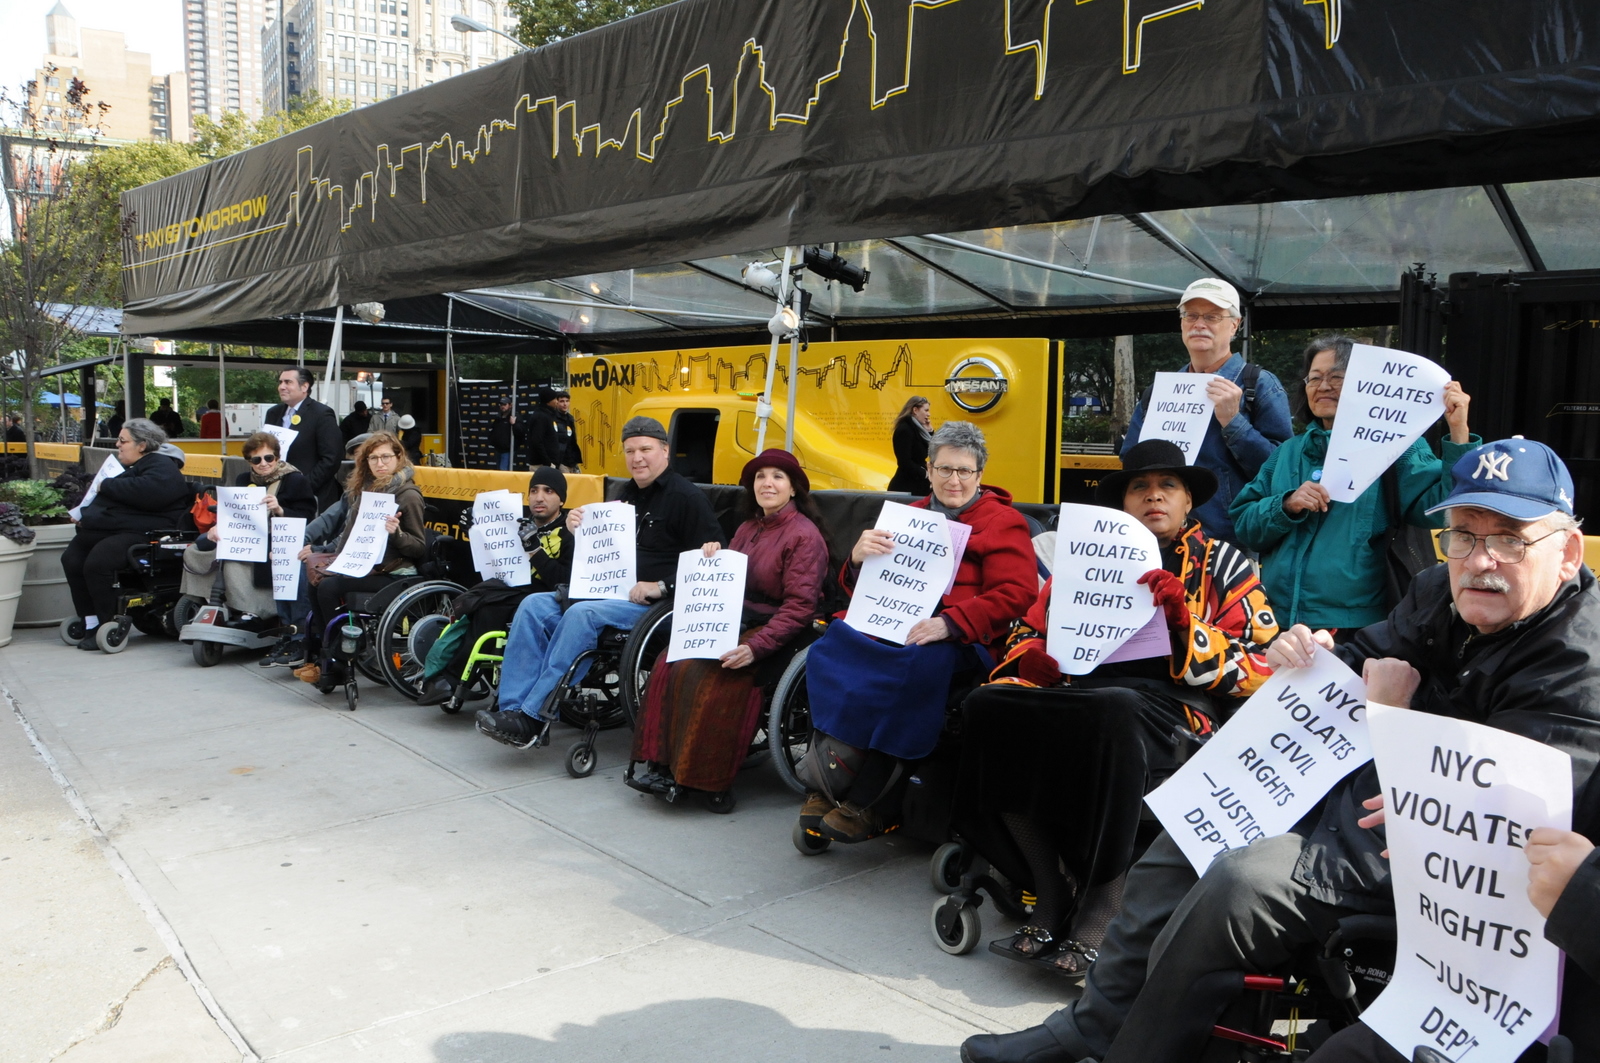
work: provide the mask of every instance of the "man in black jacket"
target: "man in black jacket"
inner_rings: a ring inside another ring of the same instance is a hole
[[[266,425],[289,428],[298,434],[284,459],[307,476],[320,508],[325,508],[338,497],[339,487],[335,478],[343,453],[343,442],[338,419],[331,408],[310,397],[313,374],[305,367],[282,370],[279,376],[277,389],[281,402],[271,407],[265,418]]]
[[[352,406],[351,412],[340,421],[339,425],[342,438],[346,445],[356,436],[366,432],[370,417],[367,406],[364,401],[358,400]]]
[[[567,493],[567,479],[558,469],[540,468],[533,471],[527,493],[527,506],[531,517],[521,520],[518,532],[530,563],[531,579],[527,585],[512,587],[495,578],[476,585],[453,601],[451,613],[460,620],[466,620],[468,635],[446,665],[423,683],[419,703],[424,705],[443,704],[453,693],[475,642],[486,633],[506,630],[522,600],[530,594],[552,592],[569,583],[573,559],[573,533],[566,525],[567,510],[563,509]]]
[[[560,468],[563,472],[577,473],[582,463],[582,453],[577,438],[575,422],[569,411],[571,399],[569,394],[562,388],[547,385],[539,388],[536,409],[530,414],[527,432],[527,441],[530,466],[547,465]]]
[[[161,398],[156,409],[149,414],[149,420],[154,423],[163,430],[169,438],[175,438],[183,435],[183,421],[178,412],[172,407],[170,398]]]
[[[509,394],[500,397],[498,413],[490,428],[490,445],[497,458],[497,468],[501,471],[511,471],[518,442],[522,440],[525,434],[522,426],[519,426],[513,400]]]
[[[1453,466],[1455,488],[1436,510],[1450,511],[1441,543],[1449,563],[1421,573],[1391,615],[1337,648],[1328,634],[1296,625],[1268,649],[1274,669],[1308,665],[1315,641],[1364,674],[1368,701],[1479,722],[1550,744],[1572,755],[1574,793],[1582,793],[1600,757],[1600,589],[1583,562],[1583,541],[1572,511],[1573,480],[1556,454],[1537,442],[1514,438],[1476,447]],[[1239,972],[1260,972],[1285,962],[1298,947],[1323,941],[1346,914],[1393,912],[1393,895],[1380,824],[1377,774],[1370,762],[1338,783],[1291,832],[1223,855],[1199,879],[1170,837],[1162,834],[1128,874],[1122,912],[1114,920],[1079,1001],[1027,1031],[969,1038],[960,1053],[965,1063],[1063,1063],[1091,1058],[1107,1063],[1189,1061],[1200,1057],[1219,1012],[1238,994]]]
[[[713,541],[725,544],[725,537],[704,493],[682,476],[668,469],[667,432],[656,419],[635,416],[622,427],[623,450],[632,478],[618,498],[636,507],[636,581],[626,600],[586,600],[575,602],[563,614],[557,594],[535,594],[524,599],[513,621],[504,656],[499,693],[499,712],[478,711],[477,728],[495,740],[522,748],[548,741],[548,729],[554,718],[543,714],[546,701],[578,654],[594,647],[603,627],[631,628],[653,603],[672,591],[679,554]],[[585,517],[582,506],[568,514],[567,527],[575,531]]]

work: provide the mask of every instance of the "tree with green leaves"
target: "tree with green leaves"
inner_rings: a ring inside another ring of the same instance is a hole
[[[514,35],[522,43],[532,48],[546,45],[663,5],[672,0],[509,0],[508,6],[519,20]]]
[[[270,113],[254,120],[237,111],[225,113],[219,121],[207,115],[197,115],[194,120],[193,146],[199,157],[195,164],[239,152],[344,113],[350,109],[349,101],[323,98],[315,91],[289,99],[288,110]]]

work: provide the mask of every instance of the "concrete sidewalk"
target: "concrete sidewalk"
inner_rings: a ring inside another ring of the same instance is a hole
[[[906,1058],[951,1062],[966,1035],[1033,1024],[1075,992],[1071,984],[984,953],[950,958],[929,934],[928,845],[895,838],[803,858],[788,841],[798,803],[765,764],[740,776],[737,811],[725,817],[639,795],[621,785],[628,732],[602,734],[599,770],[584,781],[567,778],[561,761],[576,733],[562,727],[552,748],[521,753],[476,735],[468,712],[452,718],[365,681],[358,711],[244,655],[198,669],[183,646],[138,635],[121,656],[83,653],[35,630],[0,652],[0,680],[107,838],[104,849],[76,814],[15,720],[0,721],[0,931],[0,1061],[63,1059],[237,1060],[241,1054],[196,995],[196,982],[249,1051],[264,1059],[417,1061],[616,1060],[645,1052],[656,1061]],[[196,977],[186,982],[115,866],[121,860]],[[136,1055],[140,1036],[154,1036],[167,1054]],[[1008,929],[986,905],[987,938]],[[89,1056],[116,1035],[135,1046]]]

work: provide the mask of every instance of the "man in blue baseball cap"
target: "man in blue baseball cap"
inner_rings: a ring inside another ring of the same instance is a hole
[[[1435,510],[1449,511],[1440,542],[1449,562],[1419,574],[1390,616],[1336,647],[1330,633],[1297,625],[1279,637],[1266,654],[1275,670],[1309,665],[1315,643],[1332,651],[1366,679],[1368,702],[1471,720],[1547,743],[1572,755],[1574,794],[1582,793],[1600,757],[1600,588],[1583,562],[1583,541],[1573,509],[1573,481],[1561,460],[1543,444],[1515,437],[1475,447],[1453,465],[1454,489]],[[1107,1063],[1184,1063],[1201,1058],[1220,1014],[1239,994],[1239,973],[1267,973],[1284,965],[1300,948],[1321,944],[1344,915],[1393,913],[1394,901],[1382,829],[1382,803],[1375,767],[1370,762],[1335,785],[1293,831],[1223,855],[1200,878],[1169,836],[1161,834],[1127,875],[1121,912],[1112,923],[1079,1000],[1027,1031],[969,1038],[960,1051],[964,1063],[1065,1063],[1092,1058]],[[1317,1053],[1312,1063],[1405,1062],[1359,1023]],[[1562,1013],[1591,1014],[1594,1001],[1576,1001]]]

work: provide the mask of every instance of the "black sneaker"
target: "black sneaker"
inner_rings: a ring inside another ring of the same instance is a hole
[[[258,666],[264,668],[278,667],[286,664],[286,656],[292,640],[286,638],[282,638],[272,646],[268,653],[258,661]]]
[[[481,732],[499,742],[521,749],[526,749],[539,745],[548,745],[551,722],[535,719],[520,711],[492,712],[480,709],[476,714],[476,725]]]
[[[282,666],[294,669],[301,667],[310,660],[304,639],[298,639],[289,642],[286,648],[282,652],[282,657],[277,663]]]
[[[91,630],[81,639],[77,642],[77,648],[84,650],[98,651],[100,648],[97,641],[98,628]]]
[[[419,691],[418,704],[426,706],[442,704],[450,699],[454,692],[454,685],[447,676],[439,675],[427,681],[420,686]]]

